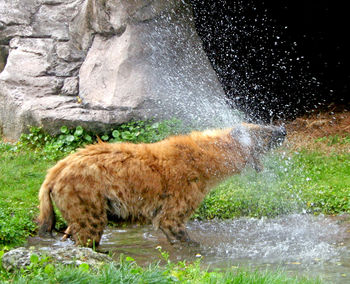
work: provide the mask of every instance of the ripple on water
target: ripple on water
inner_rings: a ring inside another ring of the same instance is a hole
[[[173,261],[185,260],[190,261],[195,260],[198,252],[202,257],[202,264],[222,268],[233,266],[246,266],[265,269],[283,269],[294,274],[316,277],[320,277],[333,283],[350,283],[350,221],[349,216],[332,218],[323,216],[316,216],[304,214],[295,214],[271,219],[239,218],[234,220],[220,221],[216,220],[208,221],[193,221],[188,223],[188,231],[192,238],[201,244],[200,248],[192,248],[182,247],[181,249],[172,247],[160,231],[156,231],[150,226],[129,225],[124,227],[110,227],[106,229],[99,248],[103,251],[109,250],[118,262],[120,253],[133,257],[141,265],[146,265],[152,262],[160,260],[160,255],[156,247],[160,245],[162,249],[168,251]],[[35,237],[30,239],[28,246],[59,247],[73,245],[71,241],[62,242],[55,239],[43,239]]]
[[[199,240],[211,255],[221,257],[235,259],[254,259],[254,261],[272,262],[272,263],[293,261],[308,262],[314,262],[315,259],[325,261],[332,261],[338,258],[341,254],[338,247],[336,247],[336,243],[341,241],[345,234],[346,229],[335,222],[322,216],[300,215],[295,214],[279,218],[271,219],[265,219],[242,218],[231,221],[195,222],[190,225],[190,230],[195,232],[194,237]]]

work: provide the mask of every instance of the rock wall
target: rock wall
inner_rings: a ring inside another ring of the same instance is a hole
[[[218,124],[227,121],[229,110],[224,101],[224,94],[215,74],[202,48],[202,43],[196,32],[190,4],[184,1],[172,0],[155,0],[151,1],[133,0],[0,0],[0,129],[7,138],[17,139],[21,133],[26,131],[28,125],[40,125],[53,134],[62,124],[73,127],[79,125],[98,133],[132,119],[162,119],[176,117],[190,123],[203,125],[212,124],[213,116]]]

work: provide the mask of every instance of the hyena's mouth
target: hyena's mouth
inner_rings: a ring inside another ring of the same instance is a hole
[[[278,147],[282,145],[286,137],[287,133],[286,128],[283,126],[279,126],[281,127],[276,127],[276,129],[272,132],[272,136],[270,141],[269,146],[270,149]]]

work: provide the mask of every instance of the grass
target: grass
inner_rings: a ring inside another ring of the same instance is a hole
[[[12,274],[0,269],[0,279],[1,283],[101,283],[128,283],[132,284],[137,283],[219,283],[231,283],[244,284],[248,283],[275,284],[311,284],[322,283],[318,280],[310,280],[300,277],[291,277],[282,272],[260,271],[238,268],[230,268],[223,272],[219,271],[209,271],[202,268],[199,260],[192,263],[181,262],[175,263],[167,261],[167,264],[162,266],[157,263],[145,268],[138,266],[132,258],[122,256],[118,264],[112,263],[94,269],[83,263],[78,267],[55,265],[48,262],[43,263],[40,261],[30,264],[27,268]]]
[[[231,178],[221,184],[209,194],[195,214],[194,218],[205,219],[210,219],[214,218],[227,219],[243,216],[259,217],[264,216],[272,217],[302,210],[313,213],[336,214],[344,212],[350,213],[350,153],[331,151],[326,153],[303,149],[298,152],[281,152],[272,154],[265,159],[265,168],[263,172],[257,173],[251,169],[247,169],[243,174]],[[39,152],[35,153],[29,150],[14,151],[14,147],[5,143],[0,143],[0,191],[2,197],[0,201],[0,248],[6,246],[14,246],[23,242],[27,236],[35,232],[37,226],[33,221],[38,213],[38,203],[37,194],[48,168],[53,165],[56,161],[48,160]],[[332,143],[333,150],[337,144]],[[62,224],[63,220],[59,220],[58,224]],[[329,141],[330,137],[324,140]]]
[[[209,194],[193,217],[203,219],[219,218],[224,219],[246,216],[258,217],[265,216],[273,217],[282,214],[301,211],[313,213],[336,214],[345,212],[350,213],[350,150],[350,140],[330,137],[313,141],[322,144],[321,150],[304,148],[297,151],[285,149],[267,156],[264,162],[265,168],[261,174],[248,169],[241,175],[233,177],[221,184]],[[10,274],[0,267],[0,280],[18,283],[36,283],[40,282],[51,283],[168,283],[175,282],[186,283],[319,283],[302,279],[291,278],[280,272],[258,272],[243,270],[228,270],[224,273],[204,271],[191,265],[172,264],[171,268],[155,265],[143,269],[133,262],[125,262],[118,265],[111,265],[95,270],[90,269],[86,270],[60,266],[48,269],[44,266],[30,268]],[[55,164],[55,159],[49,159],[39,150],[33,151],[28,147],[20,147],[0,142],[0,226],[0,253],[23,243],[28,236],[35,233],[37,227],[34,220],[38,213],[38,191],[48,168]],[[61,157],[60,153],[52,152],[52,157]],[[343,151],[337,151],[338,145]],[[53,145],[51,140],[49,147]]]
[[[54,162],[44,160],[39,156],[28,152],[14,153],[6,149],[0,147],[0,190],[1,194],[0,205],[0,248],[4,246],[12,246],[17,245],[23,242],[25,238],[36,230],[36,226],[33,221],[38,212],[38,190],[45,176],[47,168],[51,166]]]
[[[315,212],[321,212],[327,214],[337,214],[345,212],[350,213],[350,152],[341,154],[334,153],[329,155],[324,155],[324,153],[316,152],[308,152],[304,150],[296,157],[296,161],[303,170],[304,176],[304,184],[302,180],[296,185],[303,189],[301,197],[306,203],[308,210]]]
[[[221,184],[209,194],[194,217],[208,219],[214,218],[227,219],[243,216],[260,217],[264,216],[273,217],[278,215],[301,211],[312,213],[321,213],[331,215],[345,212],[350,213],[350,153],[336,153],[332,154],[314,151],[311,152],[305,149],[300,152],[285,154],[277,154],[271,155],[265,159],[265,169],[261,174],[248,169],[241,175],[233,177]]]

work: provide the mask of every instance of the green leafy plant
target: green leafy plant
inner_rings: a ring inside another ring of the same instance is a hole
[[[86,145],[96,142],[98,134],[93,134],[87,131],[80,126],[71,129],[66,126],[61,126],[59,135],[50,135],[44,131],[41,127],[29,127],[29,134],[22,134],[17,144],[13,146],[4,143],[0,145],[0,150],[5,150],[19,151],[29,149],[36,152],[44,157],[44,159],[53,160],[57,160],[68,154],[72,153],[78,148],[84,147]],[[182,123],[178,120],[174,119],[160,122],[146,121],[134,121],[120,125],[106,133],[102,133],[101,140],[112,143],[119,142],[146,143],[152,143],[163,139],[170,135],[178,133],[183,130]]]
[[[177,134],[184,131],[184,128],[180,120],[173,119],[171,120],[166,120],[161,122],[145,121],[132,121],[128,123],[123,124],[119,126],[107,133],[104,133],[101,137],[102,141],[115,142],[122,142],[145,143],[150,143],[159,141],[165,138],[170,135]]]
[[[5,245],[12,244],[18,244],[22,242],[30,233],[35,231],[36,227],[32,220],[34,213],[22,209],[16,210],[12,209],[14,208],[2,207],[0,203],[0,247]]]

